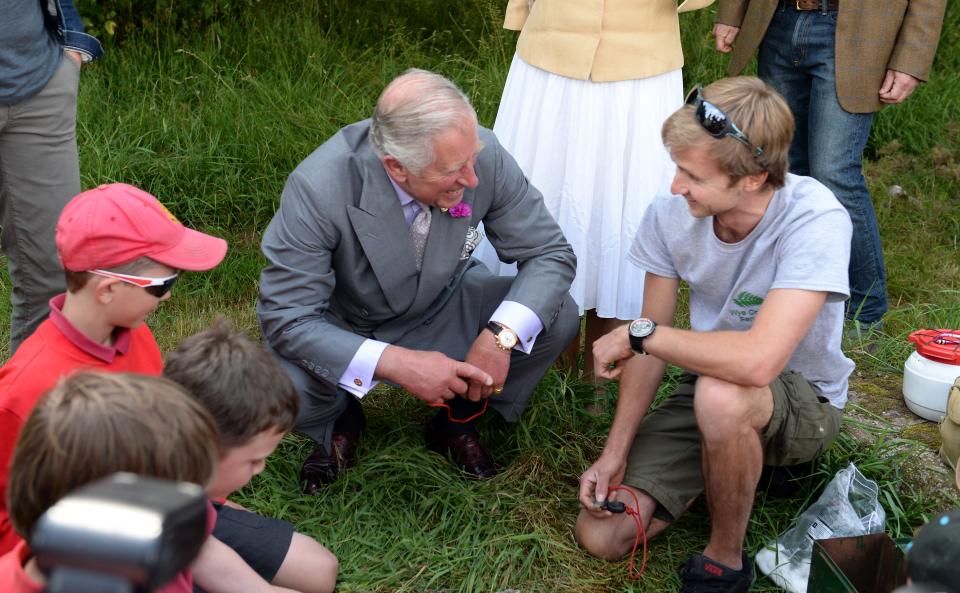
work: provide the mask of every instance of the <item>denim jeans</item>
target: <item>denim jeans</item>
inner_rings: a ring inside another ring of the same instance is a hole
[[[879,230],[873,205],[862,171],[862,153],[869,136],[873,113],[858,114],[846,112],[838,102],[835,84],[835,36],[837,11],[801,11],[781,6],[774,15],[760,49],[758,68],[759,76],[779,91],[786,99],[796,120],[796,131],[789,154],[791,172],[816,178],[830,189],[847,210],[852,220],[853,228],[849,274],[851,298],[848,304],[847,317],[868,324],[878,322],[887,310],[886,275]]]

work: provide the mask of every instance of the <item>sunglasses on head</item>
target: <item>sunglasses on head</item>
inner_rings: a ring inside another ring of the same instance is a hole
[[[759,146],[753,145],[747,137],[733,121],[718,107],[704,98],[702,92],[702,86],[698,83],[688,94],[685,100],[685,105],[693,105],[696,119],[704,130],[710,135],[715,138],[731,137],[751,149],[754,158],[761,160],[763,165],[764,150]]]
[[[98,269],[88,271],[90,273],[100,276],[119,280],[142,288],[154,297],[161,298],[171,290],[178,278],[179,274],[177,273],[167,277],[160,278],[136,276],[117,273]]]

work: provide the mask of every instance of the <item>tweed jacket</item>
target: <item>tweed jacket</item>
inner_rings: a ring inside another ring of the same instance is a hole
[[[507,7],[504,28],[521,31],[517,44],[517,54],[530,65],[569,78],[599,82],[646,78],[677,69],[683,66],[678,13],[705,7],[715,0],[685,0],[679,8],[674,0],[510,0]]]
[[[850,113],[865,113],[877,111],[882,107],[878,93],[887,69],[903,72],[923,81],[928,80],[943,21],[946,0],[840,0],[836,26],[835,78],[839,104]],[[740,74],[760,45],[780,0],[720,0],[716,22],[741,28],[727,69],[731,75]]]
[[[479,136],[484,145],[475,165],[478,187],[464,190],[463,202],[471,206],[471,216],[455,218],[434,208],[420,274],[416,269],[413,244],[398,197],[368,139],[370,120],[346,126],[306,158],[290,175],[281,197],[281,204],[263,235],[262,249],[268,263],[261,273],[257,311],[264,338],[274,351],[322,380],[337,383],[366,337],[391,343],[425,322],[451,298],[468,268],[482,264],[470,255],[479,242],[477,224],[483,220],[486,234],[504,261],[517,261],[519,270],[505,298],[529,307],[549,330],[575,275],[576,263],[573,251],[536,190],[490,131],[480,128]]]

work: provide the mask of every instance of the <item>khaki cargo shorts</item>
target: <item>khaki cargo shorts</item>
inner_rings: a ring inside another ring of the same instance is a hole
[[[638,431],[629,454],[623,483],[647,492],[658,502],[656,517],[672,522],[682,514],[689,501],[702,493],[704,489],[701,461],[700,434],[695,420],[693,404],[697,375],[684,373],[674,393],[644,419]],[[797,372],[785,371],[778,376],[770,386],[774,407],[771,419],[761,436],[764,452],[764,464],[775,466],[795,465],[811,460],[826,450],[838,434],[842,420],[842,411],[832,406],[817,388]]]

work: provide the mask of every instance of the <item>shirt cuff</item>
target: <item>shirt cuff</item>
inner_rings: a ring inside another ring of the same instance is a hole
[[[362,398],[379,382],[373,379],[378,362],[383,352],[389,344],[367,338],[358,349],[338,383],[341,387],[358,398]]]
[[[532,350],[538,335],[543,329],[543,325],[538,316],[529,308],[522,304],[512,301],[503,301],[493,314],[490,319],[514,331],[518,337],[518,342],[515,348],[529,354]]]

